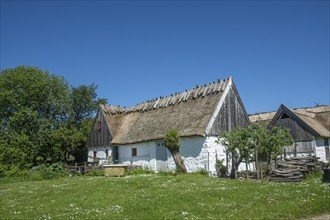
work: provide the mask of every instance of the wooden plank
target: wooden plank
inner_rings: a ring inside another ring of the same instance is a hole
[[[220,92],[222,87],[223,87],[223,83],[224,85],[223,81],[221,81],[218,86],[217,88],[217,92]]]
[[[197,98],[199,93],[200,88],[201,87],[197,88],[193,97],[195,100]]]
[[[158,104],[160,100],[161,99],[157,99],[157,100],[154,105],[153,108],[157,108]]]
[[[181,94],[179,99],[178,103],[180,103],[184,97],[184,95],[187,93],[185,92]]]
[[[212,84],[209,84],[208,87],[207,95],[209,95],[212,89]]]
[[[190,94],[193,92],[189,91],[186,96],[184,100],[185,101],[187,101],[188,100],[190,95]]]
[[[212,93],[215,93],[217,89],[217,84],[214,84],[213,90]]]

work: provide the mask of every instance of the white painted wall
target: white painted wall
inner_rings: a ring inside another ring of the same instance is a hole
[[[320,138],[320,137],[315,140],[311,141],[314,150],[310,152],[302,153],[297,153],[297,156],[308,156],[312,155],[320,158],[319,161],[327,162],[329,159],[330,158],[326,159],[327,151],[329,156],[330,155],[329,148],[329,146],[325,146],[324,138]],[[286,155],[287,158],[294,157],[294,153],[292,152],[287,152]],[[328,138],[328,143],[330,143],[330,138]],[[293,148],[291,145],[290,148]],[[282,156],[284,156],[283,154]]]
[[[208,171],[212,175],[216,175],[216,168],[215,170],[216,159],[222,159],[226,160],[226,155],[224,149],[224,147],[217,143],[217,137],[200,137],[196,136],[194,137],[182,137],[180,141],[180,152],[183,159],[188,172],[195,172],[200,170],[204,170]],[[172,157],[169,153],[168,164],[169,170],[175,170],[175,164]]]
[[[182,137],[180,140],[180,152],[188,172],[193,172],[201,170],[207,170],[211,175],[216,175],[216,168],[215,170],[216,159],[224,159],[226,162],[226,156],[224,147],[217,143],[217,137],[206,137],[195,136],[191,137]],[[174,171],[176,167],[172,156],[168,150],[166,150],[167,159],[166,161],[156,160],[156,149],[158,141],[149,141],[147,142],[124,145],[118,145],[119,163],[129,165],[137,165],[147,169],[158,171],[163,170]],[[106,148],[111,156],[111,147],[96,147],[94,148],[89,148],[89,153],[88,155],[89,161],[93,161],[93,152],[96,151],[101,164],[106,161],[105,154]],[[132,148],[137,148],[137,156],[132,156]]]
[[[329,146],[325,146],[325,139],[323,138],[317,138],[315,141],[316,146],[315,148],[315,152],[316,156],[320,158],[319,160],[325,162],[330,161],[328,160],[330,159],[325,157],[330,154],[329,151]],[[328,143],[330,143],[330,138],[328,138]]]
[[[142,166],[142,167],[147,169],[156,170],[156,165],[155,154],[156,146],[154,141],[148,141],[150,142],[136,143],[138,144],[120,145],[118,146],[119,154],[119,163],[125,164],[128,165],[133,165]],[[137,150],[137,156],[132,156],[132,148],[136,148]]]
[[[92,147],[88,148],[88,162],[93,162],[94,160],[94,151],[98,152],[97,153],[96,156],[99,160],[99,164],[104,164],[107,160],[109,158],[106,158],[106,150],[108,150],[108,157],[111,156],[111,147],[109,146],[100,146],[96,147]]]

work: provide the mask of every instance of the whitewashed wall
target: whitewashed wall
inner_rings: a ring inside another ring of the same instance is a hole
[[[107,160],[109,158],[106,158],[106,150],[108,150],[108,157],[111,156],[111,147],[109,146],[100,146],[98,147],[88,148],[88,162],[94,162],[94,151],[98,152],[97,153],[96,156],[99,160],[99,164],[104,164]]]
[[[311,143],[313,147],[313,151],[309,152],[301,153],[297,153],[297,156],[308,156],[312,155],[321,158],[318,160],[325,162],[327,162],[329,159],[326,158],[328,151],[328,155],[330,154],[329,151],[329,146],[325,146],[324,138],[317,138],[316,140],[312,140]],[[294,157],[294,152],[287,152],[286,155],[287,158]],[[328,143],[330,142],[330,138],[328,138]],[[294,147],[290,146],[291,149]],[[282,156],[284,156],[283,154]],[[287,148],[288,150],[288,147]]]
[[[327,154],[329,155],[329,146],[325,146],[325,140],[323,138],[319,138],[315,140],[316,147],[315,148],[315,152],[316,156],[320,158],[319,160],[325,162],[329,161],[329,158],[326,158]],[[328,138],[328,143],[330,143],[330,138]]]
[[[148,141],[150,142],[136,143],[138,144],[121,145],[118,147],[119,153],[119,163],[125,164],[128,165],[134,165],[141,166],[146,169],[156,170],[156,163],[155,154],[156,146],[154,141]],[[132,157],[132,148],[136,148],[137,150],[137,156]]]
[[[186,167],[188,172],[193,172],[201,170],[207,170],[210,174],[215,175],[216,173],[215,165],[216,163],[216,159],[222,159],[226,160],[226,156],[224,151],[224,147],[217,143],[217,137],[182,137],[180,141],[180,153],[184,160],[184,163]],[[175,170],[175,164],[171,155],[169,154],[168,162],[168,166],[169,170]]]
[[[217,137],[203,137],[196,136],[192,137],[182,137],[180,140],[180,152],[188,172],[193,172],[201,170],[205,170],[214,175],[216,175],[215,163],[217,159],[224,159],[224,163],[226,163],[226,156],[224,147],[217,143]],[[119,163],[129,165],[137,165],[147,169],[155,170],[156,171],[165,170],[174,171],[176,168],[173,158],[169,151],[166,148],[166,161],[158,160],[156,158],[156,150],[157,144],[161,141],[149,141],[147,142],[139,143],[135,144],[121,145],[118,146]],[[88,155],[89,161],[93,161],[93,152],[96,151],[101,164],[106,161],[105,154],[107,148],[110,157],[111,153],[111,147],[96,147],[94,148],[89,148],[89,153]],[[132,148],[137,148],[137,156],[132,156]]]

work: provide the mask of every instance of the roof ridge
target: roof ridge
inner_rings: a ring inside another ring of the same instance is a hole
[[[230,77],[222,80],[218,79],[218,81],[207,84],[201,85],[199,86],[197,85],[190,90],[186,90],[182,92],[172,94],[164,97],[160,96],[159,98],[154,99],[145,101],[134,106],[128,108],[124,107],[108,105],[103,106],[103,110],[105,114],[112,114],[110,115],[119,114],[128,114],[134,112],[142,112],[156,109],[161,108],[165,108],[171,106],[176,105],[182,102],[185,102],[189,100],[193,100],[205,97],[216,93],[223,92],[230,79]]]
[[[330,107],[330,105],[320,105],[322,106],[307,107],[291,108],[287,107],[291,110],[294,111],[299,110],[297,111],[301,110],[305,110],[308,111],[310,109],[317,109],[326,107]],[[258,112],[252,114],[248,114],[248,116],[255,116],[264,114],[273,113],[277,111],[276,109],[276,111],[272,111]],[[314,112],[309,112],[314,114],[316,113]],[[300,113],[299,111],[298,113]]]

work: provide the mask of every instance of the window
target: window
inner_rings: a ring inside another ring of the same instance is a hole
[[[93,157],[96,158],[97,156],[97,151],[94,151],[93,153]]]
[[[112,146],[112,159],[113,163],[117,164],[118,162],[119,164],[119,151],[118,146]]]
[[[137,156],[137,148],[132,148],[132,156]]]
[[[108,158],[108,149],[105,150],[106,158]]]
[[[281,117],[281,119],[289,118],[289,116],[285,113],[283,113]]]

